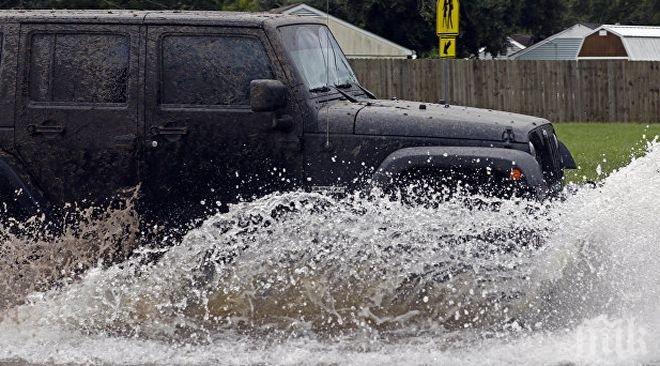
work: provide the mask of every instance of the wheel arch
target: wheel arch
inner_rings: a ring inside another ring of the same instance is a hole
[[[536,160],[526,152],[515,150],[500,148],[466,147],[415,147],[398,150],[389,155],[380,165],[372,177],[372,181],[375,185],[386,187],[393,184],[399,174],[417,170],[434,171],[454,171],[469,172],[489,168],[495,172],[508,176],[512,168],[517,167],[522,170],[525,183],[538,196],[544,196],[547,192],[547,185],[543,178],[542,170]]]

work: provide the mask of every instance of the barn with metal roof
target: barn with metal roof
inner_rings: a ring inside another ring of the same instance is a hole
[[[577,58],[581,60],[594,59],[621,59],[633,61],[660,61],[660,27],[653,26],[603,25],[585,38],[582,44]]]

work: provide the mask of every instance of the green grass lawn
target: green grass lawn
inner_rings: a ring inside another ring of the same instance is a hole
[[[597,181],[606,177],[614,170],[627,165],[631,160],[633,156],[641,156],[646,150],[646,143],[660,135],[660,124],[590,123],[556,123],[555,128],[559,137],[571,151],[580,169],[568,171],[566,177],[568,182]],[[598,165],[601,166],[602,174],[598,174]]]

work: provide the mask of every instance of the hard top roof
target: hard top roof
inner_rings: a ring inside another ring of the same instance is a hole
[[[0,10],[0,22],[41,23],[84,23],[107,24],[174,24],[238,26],[261,27],[266,23],[271,23],[276,26],[280,25],[302,23],[316,23],[316,21],[296,16],[266,13],[227,12],[221,11],[181,11],[116,10]]]

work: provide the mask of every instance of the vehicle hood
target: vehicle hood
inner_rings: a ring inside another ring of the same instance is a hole
[[[376,100],[368,102],[362,102],[362,107],[353,109],[356,113],[354,130],[355,134],[362,135],[416,137],[431,137],[440,138],[502,141],[509,137],[509,141],[523,143],[528,142],[529,132],[537,127],[550,123],[544,119],[512,113],[482,109],[457,106],[451,106],[447,107],[443,105],[403,101]]]

